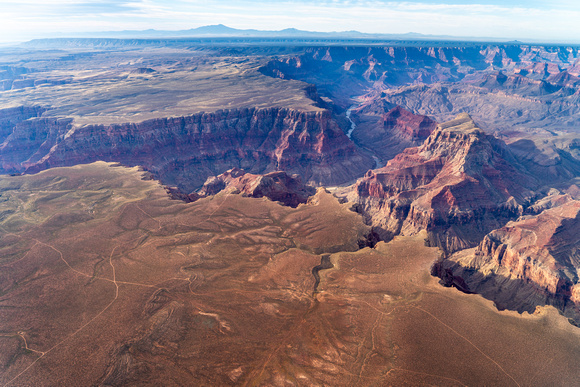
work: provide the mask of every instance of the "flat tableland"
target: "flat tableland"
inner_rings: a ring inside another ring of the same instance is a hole
[[[552,308],[539,309],[532,315],[497,311],[489,300],[440,286],[429,273],[431,263],[439,257],[438,249],[424,247],[424,235],[403,237],[358,250],[358,243],[369,230],[360,217],[321,188],[308,204],[292,209],[266,199],[249,198],[226,192],[188,204],[170,199],[156,181],[142,180],[140,170],[99,163],[47,170],[36,175],[0,177],[0,384],[17,386],[60,385],[321,385],[568,385],[580,372],[580,333]],[[313,270],[321,277],[318,285]]]

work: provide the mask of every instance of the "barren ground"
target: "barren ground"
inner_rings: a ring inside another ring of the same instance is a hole
[[[101,163],[49,170],[35,175],[0,178],[0,234],[0,383],[7,385],[186,385],[283,385],[287,383],[305,385],[568,385],[580,372],[580,333],[552,308],[540,309],[533,315],[497,311],[488,300],[440,286],[429,274],[430,264],[439,256],[436,249],[424,247],[422,234],[357,251],[357,241],[367,230],[360,217],[321,189],[310,204],[292,209],[264,199],[246,198],[225,192],[190,204],[169,200],[157,182],[141,180],[140,171]],[[312,271],[326,253],[335,267],[319,271],[321,281],[315,293]]]
[[[257,68],[267,59],[256,55],[222,55],[215,53],[201,52],[194,49],[146,48],[115,51],[95,51],[87,52],[39,50],[12,56],[5,52],[0,53],[0,65],[26,67],[30,71],[21,77],[38,85],[0,91],[0,104],[3,108],[27,105],[38,105],[52,108],[45,116],[74,118],[74,125],[140,122],[148,119],[190,115],[201,112],[212,112],[220,109],[274,107],[294,108],[305,111],[318,110],[306,96],[304,90],[307,84],[301,81],[277,79],[258,73]]]

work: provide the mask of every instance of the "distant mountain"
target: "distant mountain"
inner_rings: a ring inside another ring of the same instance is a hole
[[[509,39],[477,37],[463,37],[443,35],[428,35],[412,32],[401,34],[372,34],[355,31],[329,32],[306,31],[293,28],[287,28],[282,30],[274,31],[250,29],[238,29],[229,27],[222,24],[218,24],[183,30],[157,30],[153,29],[143,30],[107,31],[95,32],[89,32],[75,33],[73,37],[69,34],[60,34],[60,37],[128,38],[183,38],[198,37],[202,38],[219,37],[233,37],[240,38],[244,37],[253,38],[279,38],[283,37],[296,38],[348,39],[375,40],[427,40],[478,41],[488,41],[507,42]]]

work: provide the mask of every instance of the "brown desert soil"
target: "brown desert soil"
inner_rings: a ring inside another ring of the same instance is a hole
[[[56,168],[30,176],[0,177],[0,384],[14,386],[69,385],[363,385],[552,385],[570,385],[580,373],[580,331],[550,307],[540,308],[533,314],[497,311],[489,300],[442,287],[430,273],[430,266],[439,256],[439,250],[423,246],[426,234],[421,233],[358,250],[359,243],[370,230],[358,215],[321,188],[309,202],[290,209],[265,198],[251,198],[225,192],[190,203],[171,200],[156,181],[141,180],[141,171],[100,162],[68,168]],[[318,271],[321,280],[315,293],[313,270],[328,254],[333,268]]]

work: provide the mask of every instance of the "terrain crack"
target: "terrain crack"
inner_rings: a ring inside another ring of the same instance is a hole
[[[334,266],[330,260],[330,254],[324,254],[321,258],[321,264],[316,266],[312,269],[312,275],[314,276],[315,280],[314,288],[313,293],[314,294],[318,293],[318,287],[320,282],[320,278],[319,271],[333,268]]]

